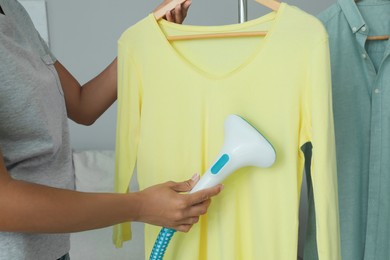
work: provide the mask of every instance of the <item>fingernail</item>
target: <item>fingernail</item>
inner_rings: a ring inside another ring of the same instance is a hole
[[[221,186],[221,192],[225,187],[222,183]]]
[[[195,181],[199,178],[199,174],[197,173],[193,175],[191,179],[194,181]]]

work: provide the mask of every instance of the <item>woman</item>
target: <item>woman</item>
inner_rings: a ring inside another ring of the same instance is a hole
[[[190,190],[199,178],[198,174],[189,180],[180,183],[170,182],[154,186],[136,193],[122,194],[83,193],[74,191],[74,174],[68,132],[67,117],[81,124],[90,125],[116,100],[116,59],[100,74],[82,87],[66,69],[53,56],[36,31],[23,7],[15,0],[0,0],[0,213],[0,259],[37,259],[42,260],[69,259],[69,237],[68,233],[99,228],[127,221],[140,221],[151,224],[169,227],[186,233],[201,215],[205,213],[210,203],[209,198],[218,194],[223,186],[219,186],[193,194],[178,194]],[[191,3],[187,1],[165,17],[174,22],[182,22]]]

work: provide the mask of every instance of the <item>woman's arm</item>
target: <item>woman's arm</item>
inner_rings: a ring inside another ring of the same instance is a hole
[[[114,103],[117,97],[117,58],[110,65],[97,76],[84,85],[82,87],[79,83],[63,65],[58,61],[54,64],[60,79],[62,87],[64,91],[65,99],[69,118],[80,124],[87,125],[91,125]],[[171,22],[182,23],[187,14],[187,12],[191,2],[188,0],[171,11],[166,13],[166,19]]]
[[[64,233],[75,232],[99,228],[129,221],[137,221],[167,227],[186,232],[197,222],[200,215],[206,213],[211,197],[217,195],[222,189],[221,185],[206,190],[191,194],[180,194],[178,193],[191,190],[199,177],[180,183],[170,182],[154,186],[139,192],[126,194],[94,193],[86,193],[53,188],[12,179],[8,173],[4,164],[3,156],[0,154],[0,231],[32,233]]]
[[[108,67],[97,76],[82,86],[78,82],[59,61],[54,64],[60,79],[64,93],[68,117],[77,123],[85,125],[91,125],[114,103],[117,98],[117,60],[115,59]]]

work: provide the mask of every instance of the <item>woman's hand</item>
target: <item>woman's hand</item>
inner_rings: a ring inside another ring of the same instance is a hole
[[[73,191],[54,188],[12,179],[5,166],[4,160],[0,148],[0,232],[47,233],[69,233],[101,228],[128,221],[140,221],[155,225],[163,226],[184,232],[189,231],[193,224],[198,221],[200,215],[205,214],[210,204],[210,198],[220,193],[224,186],[220,185],[191,194],[179,194],[191,190],[199,179],[198,175],[191,179],[181,183],[169,182],[153,186],[139,192],[122,194],[106,193],[90,193]],[[71,214],[63,214],[67,211]]]
[[[164,17],[168,21],[180,24],[183,22],[187,15],[188,10],[191,4],[191,0],[187,0],[181,4],[176,6],[175,9],[172,10],[167,12]],[[171,1],[172,0],[164,0],[164,1],[160,6],[156,8],[156,10],[160,8],[162,6]]]
[[[180,192],[188,192],[193,188],[199,179],[199,175],[197,175],[191,179],[181,183],[169,182],[150,187],[142,191],[138,192],[139,198],[138,218],[135,220],[147,223],[174,229],[183,232],[188,232],[194,224],[198,222],[200,216],[206,213],[211,201],[210,198],[220,193],[223,188],[223,185],[218,185],[211,188],[199,191],[192,194],[180,194]]]

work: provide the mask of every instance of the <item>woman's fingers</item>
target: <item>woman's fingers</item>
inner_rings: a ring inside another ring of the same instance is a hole
[[[191,2],[192,1],[188,0],[183,3],[178,5],[172,10],[166,12],[165,17],[168,21],[180,24],[183,23],[183,22],[187,15]]]
[[[217,184],[219,185],[213,186],[213,187],[198,191],[189,195],[190,205],[195,205],[207,200],[217,195],[222,191],[224,187],[222,184]]]
[[[192,189],[196,184],[199,181],[200,177],[198,174],[194,174],[192,178],[182,182],[177,183],[173,183],[172,188],[174,190],[178,192],[188,192],[192,190]]]

